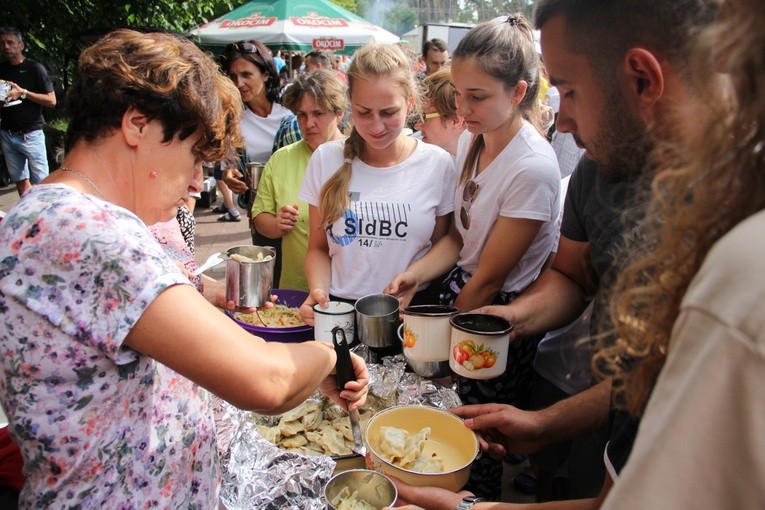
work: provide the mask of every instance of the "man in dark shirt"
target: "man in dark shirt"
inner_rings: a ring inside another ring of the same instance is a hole
[[[4,26],[0,31],[0,49],[5,61],[0,64],[0,79],[10,86],[5,102],[5,107],[0,108],[0,143],[12,182],[15,182],[20,196],[30,189],[31,185],[39,182],[47,176],[49,172],[43,127],[42,106],[53,108],[56,104],[56,98],[49,75],[43,65],[24,56],[23,51],[25,47],[20,30]]]
[[[535,25],[541,32],[541,45],[551,84],[559,89],[561,101],[557,130],[572,134],[578,145],[587,152],[571,177],[566,198],[558,250],[551,268],[543,272],[534,284],[509,305],[482,307],[479,311],[503,316],[514,325],[510,339],[552,331],[576,319],[594,299],[593,324],[607,332],[605,298],[627,250],[637,238],[634,201],[644,199],[639,190],[649,180],[652,169],[650,159],[654,143],[682,135],[667,129],[679,103],[694,100],[686,64],[690,58],[695,29],[713,21],[715,10],[714,2],[707,0],[538,0],[535,5]],[[597,508],[628,459],[639,422],[621,410],[611,412],[611,379],[607,380],[540,410],[528,411],[501,404],[483,404],[453,409],[470,428],[484,433],[493,457],[512,452],[530,454],[555,443],[566,441],[608,425],[608,441],[603,458],[608,474],[589,499],[541,508]],[[397,483],[400,498],[434,509],[453,509],[461,496],[430,488],[416,488]],[[468,501],[458,508],[470,508],[475,501]]]

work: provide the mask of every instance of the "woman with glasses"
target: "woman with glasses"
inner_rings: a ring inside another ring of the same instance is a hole
[[[240,125],[245,144],[244,150],[239,166],[231,166],[224,171],[223,176],[225,182],[234,193],[248,196],[249,189],[242,179],[244,166],[247,162],[257,162],[265,164],[275,150],[301,140],[301,135],[296,116],[287,108],[277,102],[280,91],[280,80],[271,53],[259,40],[247,40],[228,45],[221,56],[222,67],[235,84],[241,95],[245,108]],[[274,284],[279,285],[282,261],[280,239],[267,237],[252,225],[253,244],[274,246],[277,252],[274,273]],[[252,200],[247,200],[247,207],[252,207]]]
[[[482,24],[470,30],[460,42],[453,55],[450,78],[457,92],[457,113],[464,117],[468,131],[460,139],[457,154],[457,167],[462,169],[455,198],[455,220],[448,234],[425,255],[392,281],[385,291],[400,297],[405,305],[418,287],[453,268],[445,280],[441,301],[466,311],[490,304],[508,304],[536,279],[554,247],[558,233],[560,175],[554,151],[541,133],[538,100],[539,62],[528,21],[520,14]],[[503,376],[485,381],[460,378],[459,392],[466,403],[502,402],[517,405],[525,405],[532,376],[532,363],[539,337],[514,340],[508,358],[510,362]],[[498,499],[501,491],[501,462],[496,462],[489,468],[473,472],[471,479],[472,489],[487,498]]]
[[[424,78],[420,85],[423,105],[422,110],[414,127],[419,131],[424,142],[440,146],[456,158],[459,138],[465,130],[464,118],[457,113],[456,98],[456,91],[451,82],[451,73],[449,67],[438,71]]]
[[[313,324],[313,306],[318,303],[325,307],[330,297],[353,301],[368,294],[381,292],[394,275],[425,254],[433,243],[446,233],[453,208],[452,198],[456,181],[452,158],[443,149],[406,136],[404,130],[408,116],[417,105],[417,93],[409,61],[401,49],[394,45],[370,44],[358,49],[348,69],[352,129],[347,140],[329,142],[318,147],[309,162],[304,183],[298,196],[309,204],[309,243],[305,268],[311,294],[300,309],[308,324]]]
[[[343,136],[339,128],[347,107],[345,88],[332,70],[319,69],[296,79],[286,90],[283,99],[283,104],[296,114],[304,140],[277,150],[268,161],[263,171],[252,210],[254,225],[258,231],[271,238],[281,238],[283,245],[283,264],[280,285],[288,289],[308,290],[304,265],[308,242],[308,204],[298,199],[297,195],[304,178],[309,159],[315,150],[322,144],[331,140],[341,140]]]
[[[337,360],[331,344],[267,342],[244,331],[203,297],[153,237],[147,225],[172,219],[189,192],[201,189],[202,161],[226,159],[242,143],[238,127],[242,108],[237,91],[211,58],[189,40],[167,34],[143,34],[128,30],[114,31],[80,54],[76,80],[67,93],[68,125],[63,166],[24,196],[0,224],[0,350],[0,403],[9,416],[11,436],[23,452],[25,481],[18,508],[217,508],[220,472],[212,405],[213,393],[240,408],[278,414],[298,405],[318,388],[344,406],[358,407],[364,404],[368,375],[363,360],[353,355],[356,379],[339,394],[333,372]]]

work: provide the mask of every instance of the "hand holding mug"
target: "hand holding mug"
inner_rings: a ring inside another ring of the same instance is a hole
[[[329,298],[323,289],[317,288],[311,291],[305,301],[300,307],[300,313],[304,322],[308,325],[313,326],[315,325],[314,318],[314,305],[318,304],[324,308],[327,308],[329,304]]]
[[[247,185],[243,181],[243,175],[236,167],[231,167],[223,170],[223,180],[232,192],[240,195],[246,193],[248,189]]]

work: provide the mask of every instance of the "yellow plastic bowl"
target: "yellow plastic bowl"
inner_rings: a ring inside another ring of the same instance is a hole
[[[415,406],[395,406],[380,411],[371,418],[364,433],[364,438],[367,448],[367,467],[398,478],[409,485],[439,487],[453,491],[458,491],[467,483],[471,464],[478,454],[479,446],[476,434],[464,425],[463,420],[450,412],[434,408],[414,405]],[[430,427],[431,432],[424,450],[425,455],[436,454],[444,463],[444,473],[421,473],[401,468],[388,462],[375,451],[375,447],[380,444],[379,429],[385,425],[404,429],[413,435],[425,427]]]

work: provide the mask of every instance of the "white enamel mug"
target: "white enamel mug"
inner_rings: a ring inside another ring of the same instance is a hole
[[[452,327],[451,336],[449,364],[453,372],[464,377],[474,379],[490,379],[500,376],[505,372],[508,360],[509,340],[509,335],[513,327],[511,323],[505,319],[496,315],[477,313],[461,313],[451,317],[450,322]]]
[[[399,329],[398,334],[403,346],[403,353],[407,363],[416,374],[427,378],[438,378],[450,375],[449,359],[451,330],[450,317],[458,313],[458,309],[452,306],[442,305],[418,305],[405,308],[402,313],[403,317],[403,322]]]
[[[451,330],[450,318],[460,311],[455,307],[444,305],[419,305],[406,307],[403,311],[403,330],[400,338],[403,344],[403,350],[407,359],[429,362],[434,361],[445,361],[449,359]]]
[[[314,305],[314,331],[315,339],[321,341],[332,342],[332,329],[336,327],[340,327],[344,330],[346,338],[349,342],[353,342],[355,330],[355,310],[353,304],[337,301],[329,301],[328,308],[324,308],[319,304]]]

